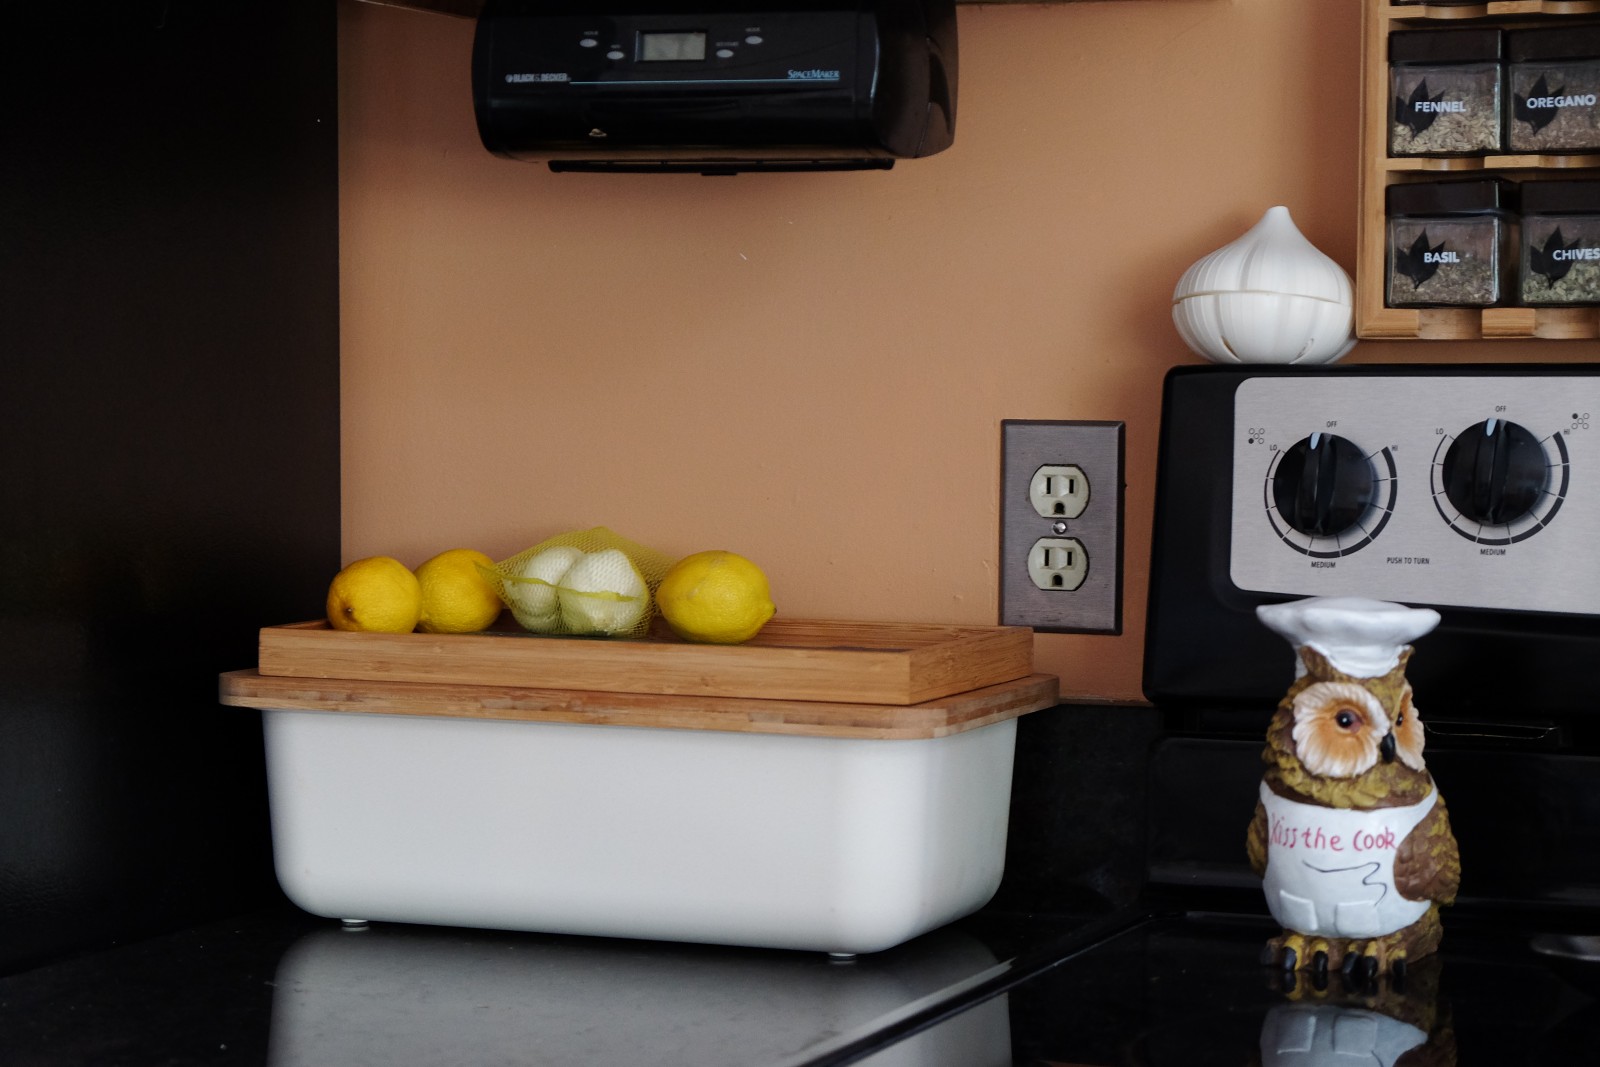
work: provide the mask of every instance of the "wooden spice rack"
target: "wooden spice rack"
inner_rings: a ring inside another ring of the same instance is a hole
[[[1375,340],[1578,339],[1600,339],[1600,308],[1389,308],[1383,303],[1387,269],[1385,192],[1390,184],[1437,179],[1449,175],[1491,174],[1519,182],[1547,178],[1600,177],[1600,153],[1573,155],[1496,155],[1458,158],[1388,157],[1389,78],[1387,47],[1389,31],[1481,22],[1506,28],[1551,24],[1578,16],[1600,21],[1600,0],[1508,0],[1468,5],[1401,5],[1382,0],[1366,0],[1363,8],[1360,208],[1358,222],[1355,323],[1358,337]]]

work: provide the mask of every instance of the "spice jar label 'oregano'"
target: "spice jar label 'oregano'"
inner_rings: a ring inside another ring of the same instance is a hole
[[[1508,138],[1512,151],[1541,152],[1600,148],[1600,75],[1600,64],[1584,63],[1558,67],[1522,64],[1513,68],[1511,122]]]

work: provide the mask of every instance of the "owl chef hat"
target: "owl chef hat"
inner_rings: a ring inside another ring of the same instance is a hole
[[[1401,651],[1417,638],[1431,631],[1440,622],[1440,615],[1434,610],[1363,598],[1342,597],[1336,598],[1310,598],[1287,603],[1257,606],[1256,613],[1265,626],[1287,639],[1295,647],[1309,646],[1324,656],[1333,667],[1354,678],[1373,678],[1385,675],[1398,664]],[[1305,666],[1296,657],[1296,678],[1305,673]]]

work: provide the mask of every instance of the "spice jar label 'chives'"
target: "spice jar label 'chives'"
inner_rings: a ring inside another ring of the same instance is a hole
[[[1526,235],[1521,293],[1522,302],[1530,304],[1590,304],[1600,301],[1600,224],[1600,219],[1566,219],[1569,225],[1578,227],[1577,233],[1570,238],[1559,224],[1545,232],[1545,226],[1536,226]]]
[[[1519,297],[1522,304],[1534,306],[1579,306],[1600,304],[1600,181],[1580,180],[1524,182],[1521,187],[1522,218],[1520,240]]]
[[[1579,258],[1596,258],[1591,254],[1597,250],[1578,249],[1578,242],[1567,242],[1559,226],[1548,235],[1542,248],[1530,242],[1528,253],[1530,270],[1543,276],[1551,284],[1565,277],[1571,268],[1573,260]]]

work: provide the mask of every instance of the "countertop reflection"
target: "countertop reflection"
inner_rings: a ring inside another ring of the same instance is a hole
[[[1003,995],[983,1001],[926,1040],[904,1024],[1005,978],[1011,960],[1072,931],[1073,920],[977,915],[892,949],[840,963],[825,954],[385,924],[353,931],[286,907],[57,962],[0,979],[0,1061],[11,1067],[268,1064],[278,1067],[470,1063],[475,1065],[628,1063],[792,1067],[853,1059],[864,1046],[889,1045],[877,1063],[977,1066],[1012,1063],[1008,1010]]]
[[[598,939],[516,937],[466,931],[377,925],[365,930],[322,929],[307,934],[290,946],[277,967],[267,1061],[272,1067],[383,1064],[589,1064],[633,1062],[704,1065],[803,1064],[830,1045],[870,1031],[895,1013],[991,970],[1000,961],[982,941],[960,930],[940,929],[893,950],[840,963],[822,954],[762,951]],[[1010,1063],[1006,1018],[1002,1010],[979,1040],[998,1050],[992,1063]],[[967,1067],[975,1062],[944,1045],[902,1062]]]
[[[1533,949],[1526,926],[1450,915],[1442,954],[1414,962],[1402,980],[1291,977],[1259,963],[1260,946],[1276,930],[1265,917],[1198,915],[1153,917],[1063,960],[1004,990],[1012,1063],[1027,1067],[1056,1064],[1114,1067],[1348,1067],[1355,1064],[1403,1067],[1514,1067],[1591,1061],[1600,1035],[1600,1008],[1592,975],[1558,969]],[[960,1040],[958,1015],[918,1035],[926,1044]],[[891,1047],[860,1060],[861,1067],[889,1067]]]

